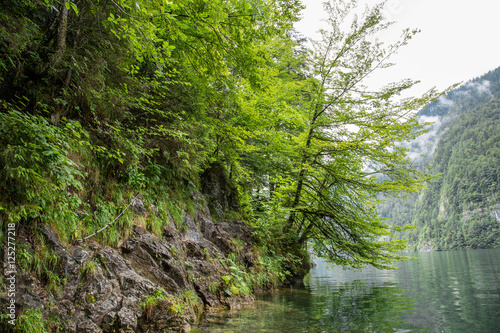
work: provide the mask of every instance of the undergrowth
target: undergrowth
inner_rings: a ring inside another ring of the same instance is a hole
[[[16,332],[23,333],[47,333],[47,331],[41,310],[39,309],[27,309],[17,318],[16,323]]]

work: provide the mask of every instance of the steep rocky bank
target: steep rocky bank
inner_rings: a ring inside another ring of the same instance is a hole
[[[48,330],[54,332],[188,332],[200,314],[209,309],[226,308],[235,308],[252,301],[251,296],[243,296],[242,287],[245,283],[236,283],[244,272],[240,269],[251,269],[256,259],[252,242],[252,229],[242,222],[222,222],[214,223],[206,207],[198,206],[195,214],[185,215],[183,231],[179,231],[172,219],[165,224],[161,238],[148,231],[142,225],[135,225],[133,234],[116,248],[102,245],[91,239],[76,246],[64,246],[48,226],[42,225],[37,228],[58,260],[53,272],[60,278],[61,284],[60,288],[50,288],[49,283],[27,270],[19,271],[16,299],[16,310],[18,315],[28,309],[38,309],[48,323]],[[29,237],[20,237],[20,241],[29,245]],[[7,304],[6,295],[2,295],[2,303]],[[4,323],[5,330],[10,327]]]

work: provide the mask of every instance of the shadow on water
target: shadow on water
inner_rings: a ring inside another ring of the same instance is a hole
[[[402,263],[397,271],[382,271],[370,268],[354,271],[329,266],[320,260],[305,280],[306,287],[302,289],[284,289],[279,292],[259,295],[253,307],[241,311],[223,312],[209,317],[195,332],[283,332],[287,333],[300,332],[465,332],[500,332],[500,249],[489,250],[461,251],[417,254],[418,260]]]

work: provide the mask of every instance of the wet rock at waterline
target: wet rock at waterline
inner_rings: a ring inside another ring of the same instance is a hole
[[[239,260],[250,265],[254,261],[250,243],[252,229],[240,222],[229,222],[213,223],[207,209],[198,209],[196,216],[185,215],[184,230],[180,233],[172,219],[164,226],[162,239],[138,225],[133,227],[133,236],[123,240],[118,248],[100,245],[91,238],[78,246],[64,246],[48,226],[42,225],[39,229],[58,261],[54,272],[62,282],[59,288],[50,288],[47,281],[41,281],[30,271],[21,272],[19,278],[19,289],[16,296],[16,305],[19,313],[29,308],[40,309],[45,317],[58,316],[58,329],[70,332],[157,332],[161,331],[188,332],[200,313],[206,308],[235,308],[243,304],[251,302],[251,298],[238,295],[229,296],[224,290],[222,276],[230,275],[231,271],[226,262],[226,256],[230,253],[236,253]]]

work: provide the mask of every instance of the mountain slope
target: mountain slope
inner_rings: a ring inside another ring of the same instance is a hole
[[[446,250],[472,248],[488,248],[500,246],[500,73],[500,67],[480,78],[470,81],[451,92],[419,113],[422,119],[435,121],[426,137],[420,138],[411,143],[411,154],[415,155],[415,163],[421,167],[428,167],[431,174],[441,175],[430,182],[427,189],[405,201],[401,200],[390,200],[380,205],[379,210],[382,216],[392,219],[393,224],[415,226],[419,228],[401,234],[401,238],[409,238],[409,249],[413,251],[424,250]],[[419,153],[428,153],[420,158]]]
[[[450,129],[441,137],[432,162],[431,171],[436,174],[441,173],[440,177],[432,181],[428,189],[424,191],[415,208],[415,213],[412,224],[420,227],[418,231],[413,233],[412,242],[416,249],[422,248],[430,241],[433,248],[439,250],[445,250],[469,248],[487,248],[500,246],[500,196],[500,102],[497,98],[465,113],[450,124]]]

